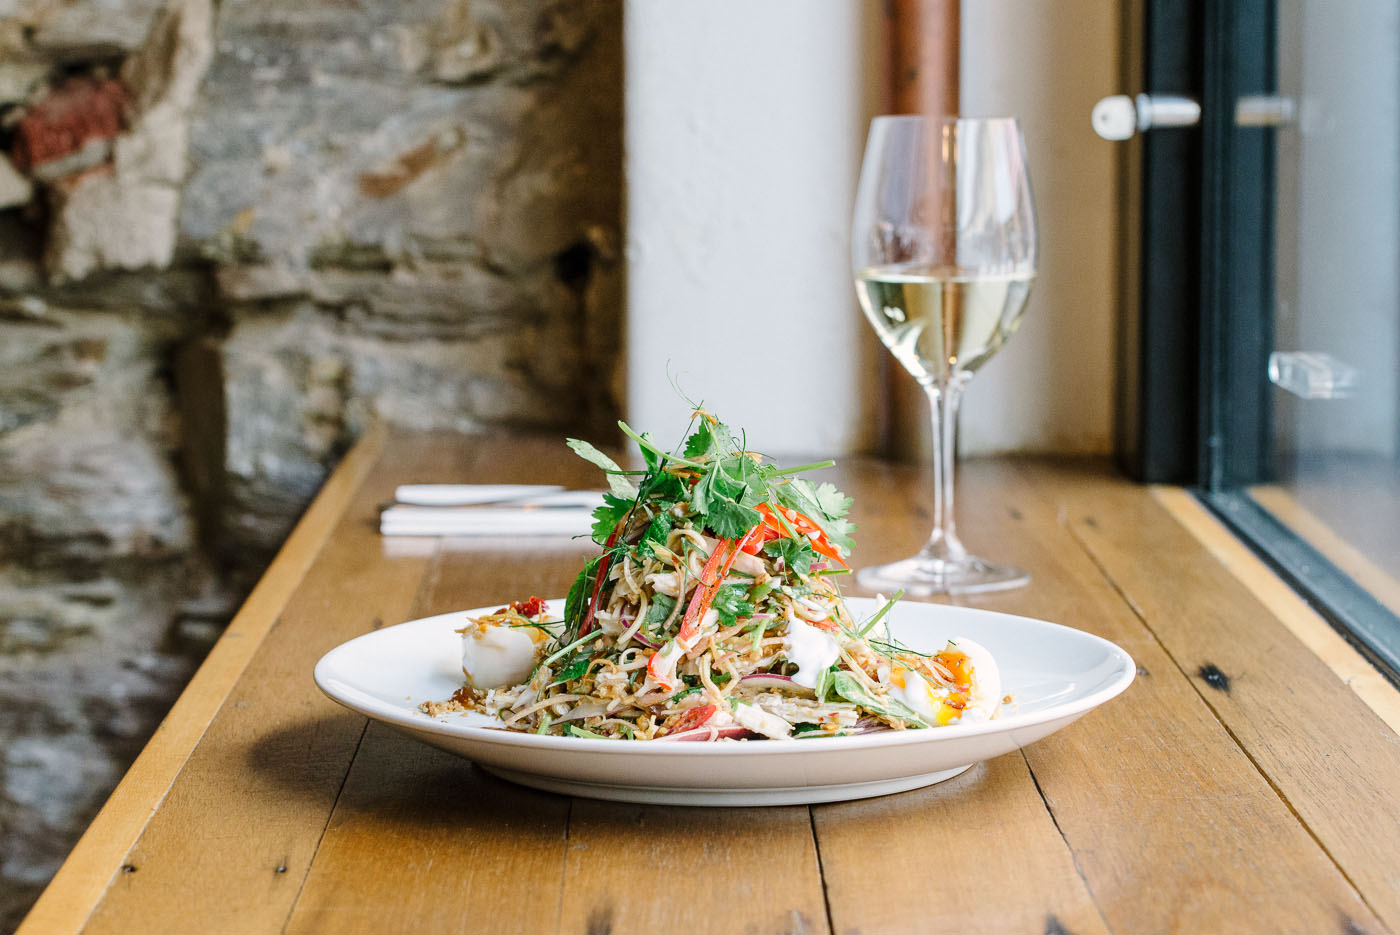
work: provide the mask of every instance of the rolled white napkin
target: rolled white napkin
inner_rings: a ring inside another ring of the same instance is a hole
[[[520,498],[551,494],[565,490],[560,485],[471,485],[449,484],[413,484],[396,487],[395,498],[396,503],[429,506],[458,506],[516,500]]]
[[[415,503],[400,503],[387,508],[380,514],[380,534],[387,536],[573,536],[590,534],[592,524],[592,512],[602,501],[602,491],[566,490],[557,488],[551,492],[533,494],[503,503],[493,500],[489,506],[428,506]],[[444,492],[442,499],[450,498],[451,492]],[[433,499],[431,492],[420,499]],[[461,494],[470,498],[471,491]]]

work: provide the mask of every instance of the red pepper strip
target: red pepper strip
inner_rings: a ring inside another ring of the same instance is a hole
[[[808,517],[794,509],[784,507],[780,508],[782,518],[794,529],[810,541],[815,551],[837,562],[844,568],[850,568],[835,546],[820,527]],[[779,531],[779,536],[787,536],[786,532],[782,531],[782,522],[767,504],[762,504],[757,508],[764,517],[764,525]]]
[[[715,705],[709,704],[690,709],[680,716],[678,720],[668,729],[668,733],[673,734],[703,726],[713,715],[717,709]]]
[[[740,551],[745,551],[745,546],[752,541],[758,541],[763,527],[760,523],[738,540],[720,538],[711,553],[702,571],[699,584],[688,605],[677,640],[689,650],[691,642],[698,633],[700,624],[723,580],[731,568]]]
[[[611,557],[610,551],[620,534],[626,522],[625,518],[617,526],[605,542],[603,554],[600,561],[590,599],[589,606],[579,630],[580,636],[586,635],[590,632],[595,617],[601,586],[609,570]]]
[[[779,529],[769,523],[765,517],[758,528],[762,531],[758,536],[746,536],[741,550],[752,555],[757,555],[766,542],[783,537],[784,533]]]

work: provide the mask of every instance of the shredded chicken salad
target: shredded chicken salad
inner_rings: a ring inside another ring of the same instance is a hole
[[[593,537],[603,552],[587,563],[569,591],[561,618],[534,596],[472,620],[461,632],[464,685],[449,701],[424,703],[420,709],[432,715],[471,710],[499,718],[506,729],[552,735],[649,740],[703,740],[829,737],[888,730],[918,729],[996,717],[1000,700],[1000,676],[989,652],[972,641],[957,637],[936,653],[917,652],[892,638],[885,618],[899,594],[866,620],[854,619],[835,582],[848,571],[850,499],[828,483],[815,484],[796,475],[832,462],[783,469],[745,446],[726,425],[699,409],[682,446],[670,453],[622,424],[642,452],[645,468],[628,472],[587,442],[569,439],[570,448],[606,472],[611,490],[594,516]]]

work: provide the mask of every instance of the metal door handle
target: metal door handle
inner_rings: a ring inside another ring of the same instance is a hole
[[[1182,96],[1137,94],[1134,98],[1127,95],[1117,95],[1104,98],[1095,105],[1091,115],[1091,122],[1098,135],[1107,140],[1125,140],[1131,138],[1135,133],[1158,127],[1184,127],[1196,125],[1200,121],[1201,108],[1197,101]]]

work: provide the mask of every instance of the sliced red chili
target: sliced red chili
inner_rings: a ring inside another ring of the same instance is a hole
[[[704,725],[714,714],[717,708],[714,704],[707,704],[690,709],[683,714],[669,727],[668,732],[672,734],[694,729]]]

